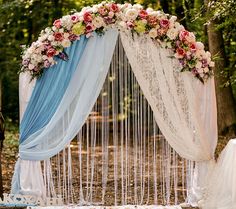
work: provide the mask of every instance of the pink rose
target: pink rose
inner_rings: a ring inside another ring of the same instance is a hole
[[[161,19],[160,22],[161,27],[164,28],[168,28],[168,27],[170,23],[168,19]]]
[[[139,17],[142,19],[146,19],[148,16],[148,14],[146,10],[141,10],[139,13]]]
[[[92,32],[94,27],[93,26],[92,24],[87,24],[86,27],[86,33],[88,33]]]
[[[181,41],[185,41],[186,39],[189,35],[189,31],[185,30],[182,30],[181,32],[180,30],[179,37]]]
[[[61,28],[61,21],[62,20],[58,19],[54,21],[53,25],[57,28],[59,28],[57,29]]]
[[[185,50],[182,48],[177,48],[177,50],[176,51],[179,58],[183,58],[186,54]]]
[[[160,29],[158,29],[158,33],[161,37],[162,36],[166,34],[166,29],[162,28]]]
[[[132,22],[129,21],[126,23],[129,28],[132,28],[136,25]]]
[[[110,7],[110,10],[115,13],[116,12],[120,11],[119,10],[118,6],[116,5],[118,4],[112,3]]]
[[[62,41],[64,38],[63,34],[59,32],[56,32],[54,33],[55,41]]]
[[[70,34],[68,38],[70,41],[74,41],[77,40],[78,36],[74,34]]]
[[[92,17],[91,13],[87,12],[85,12],[83,16],[84,20],[84,22],[86,22],[87,23],[92,21]]]
[[[155,27],[156,26],[158,21],[157,17],[153,16],[148,16],[147,21],[148,21],[148,25],[152,26],[150,27]]]
[[[71,18],[72,22],[74,23],[78,22],[79,18],[77,15],[72,15]]]
[[[100,15],[104,16],[108,14],[108,12],[107,8],[103,7],[100,7],[98,10],[99,14],[102,14]]]
[[[49,48],[47,51],[46,55],[49,57],[53,57],[56,53],[56,50],[53,48]]]

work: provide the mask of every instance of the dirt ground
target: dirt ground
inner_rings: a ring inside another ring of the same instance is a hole
[[[6,133],[7,137],[4,143],[4,147],[2,155],[2,161],[3,183],[4,193],[9,193],[10,191],[11,180],[13,173],[14,169],[14,165],[18,155],[18,147],[17,143],[18,135],[15,131],[11,131]],[[109,164],[107,184],[107,191],[105,197],[105,201],[104,205],[113,205],[114,201],[114,181],[112,180],[114,177],[114,165],[112,164],[114,161],[113,156],[114,158],[113,148],[109,153]],[[94,182],[93,188],[97,191],[93,196],[93,201],[99,201],[101,196],[101,183],[101,179],[97,179],[99,180]],[[219,142],[217,147],[216,156],[218,156],[221,151],[226,145],[228,140],[224,137],[220,137]],[[183,187],[181,180],[178,183],[178,202],[183,202],[184,198],[182,194],[183,192],[182,185]],[[98,156],[96,160],[96,166],[98,167],[102,165],[101,154],[101,147],[96,147]],[[72,149],[72,154],[73,164],[78,164],[78,152],[77,148]],[[79,181],[73,181],[73,185],[75,197],[79,195]],[[151,186],[149,188],[149,202],[144,202],[144,204],[149,204],[153,203],[153,194],[154,188]],[[134,192],[134,182],[130,181],[129,189]],[[86,166],[83,167],[83,179],[87,178],[86,177]],[[128,198],[128,203],[132,202],[133,195],[132,192]],[[120,204],[120,191],[117,195],[117,203]],[[172,204],[174,200],[174,194],[172,190],[171,197]],[[121,185],[121,180],[120,176],[117,180],[118,185]],[[158,181],[158,187],[161,187],[160,178]],[[150,185],[153,185],[152,179],[150,181]],[[144,192],[145,198],[147,194],[147,191]],[[133,156],[130,150],[130,158]],[[78,169],[78,166],[72,166],[76,169]],[[86,181],[83,186],[86,187]],[[76,179],[80,178],[76,175]],[[74,173],[79,172],[75,170]],[[84,156],[84,162],[86,159]]]

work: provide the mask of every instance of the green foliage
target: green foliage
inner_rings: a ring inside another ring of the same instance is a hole
[[[36,40],[41,30],[47,26],[52,24],[54,19],[59,18],[74,9],[79,11],[85,6],[96,4],[103,0],[0,0],[0,59],[0,78],[3,82],[3,110],[4,116],[10,118],[14,121],[18,121],[18,77],[19,65],[21,61],[21,45],[29,45],[32,41]],[[122,3],[126,2],[142,4],[145,7],[151,7],[155,9],[161,9],[170,14],[176,15],[181,23],[186,26],[188,30],[194,31],[198,40],[203,41],[207,47],[206,23],[215,18],[219,23],[218,29],[223,31],[227,63],[226,69],[222,69],[222,73],[229,77],[226,84],[233,84],[236,92],[236,36],[236,27],[235,23],[236,15],[236,1],[232,0],[223,0],[211,1],[208,5],[210,8],[210,13],[204,5],[207,0],[173,0],[169,1],[163,0],[117,0],[113,2]]]

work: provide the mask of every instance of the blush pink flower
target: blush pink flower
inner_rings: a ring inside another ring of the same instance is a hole
[[[71,18],[72,22],[74,23],[78,22],[79,18],[77,15],[72,15]]]
[[[168,19],[161,19],[160,22],[160,26],[163,28],[168,28],[170,23]]]
[[[107,15],[109,11],[108,10],[108,9],[104,7],[100,7],[98,10],[99,14],[103,16]]]
[[[147,11],[145,10],[141,10],[139,13],[139,17],[142,19],[147,19],[148,15]]]
[[[62,41],[64,38],[63,34],[59,32],[56,32],[54,33],[55,41]]]
[[[118,4],[112,3],[110,7],[110,10],[115,13],[116,12],[120,11],[119,10],[119,7],[116,5]]]
[[[182,30],[181,32],[180,30],[179,37],[181,41],[186,41],[186,39],[189,35],[189,31],[185,30]]]
[[[92,16],[90,12],[85,12],[83,16],[84,20],[84,22],[88,23],[92,21]]]
[[[47,51],[46,55],[49,57],[53,57],[56,53],[56,50],[53,48],[49,48]]]
[[[147,21],[149,26],[150,24],[151,27],[155,27],[157,25],[158,21],[157,17],[153,16],[148,16]]]
[[[58,19],[54,21],[53,25],[57,28],[59,28],[57,29],[61,28],[61,21],[62,20]]]

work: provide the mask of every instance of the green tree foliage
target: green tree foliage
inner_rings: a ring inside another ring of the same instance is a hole
[[[47,26],[52,24],[53,20],[59,18],[74,9],[78,11],[87,6],[101,2],[101,0],[0,0],[0,74],[0,78],[3,82],[3,112],[6,118],[10,118],[16,122],[18,118],[18,72],[21,59],[21,45],[28,45],[37,38],[41,30]],[[222,69],[222,75],[227,76],[227,85],[233,85],[236,95],[236,46],[236,27],[235,23],[236,15],[236,2],[233,0],[224,0],[210,1],[209,5],[211,8],[210,13],[206,8],[204,0],[145,0],[118,0],[117,3],[122,3],[126,2],[135,3],[139,3],[146,7],[151,7],[155,9],[162,9],[163,11],[177,16],[180,22],[190,30],[195,32],[198,40],[202,41],[207,45],[207,39],[206,24],[212,19],[217,19],[219,23],[218,28],[223,31],[225,49],[226,51],[226,61],[227,65],[225,69]]]

